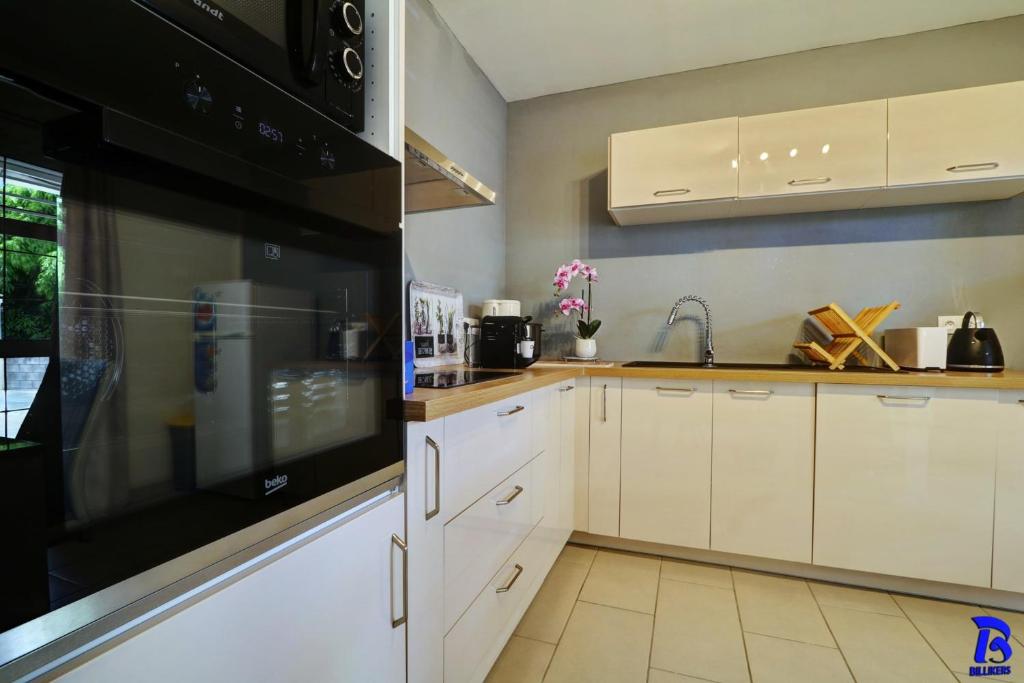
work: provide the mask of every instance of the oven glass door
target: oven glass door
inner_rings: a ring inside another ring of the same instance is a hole
[[[5,547],[0,595],[0,666],[24,652],[4,647],[6,635],[54,631],[36,628],[40,620],[80,627],[161,587],[151,577],[186,556],[193,558],[169,576],[176,579],[241,547],[217,545],[225,538],[349,486],[354,494],[402,471],[402,424],[385,413],[386,405],[401,398],[401,242],[399,234],[373,232],[210,181],[194,189],[194,177],[136,161],[130,172],[98,164],[54,161],[43,153],[43,132],[23,122],[24,107],[15,118],[0,113],[0,379],[0,478],[5,483],[0,512]]]

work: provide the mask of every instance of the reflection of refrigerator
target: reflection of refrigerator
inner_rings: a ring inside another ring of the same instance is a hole
[[[314,296],[307,292],[243,281],[231,281],[198,285],[193,292],[195,414],[196,418],[196,478],[198,487],[208,487],[272,468],[293,454],[274,448],[272,413],[275,380],[279,383],[282,369],[305,366],[316,361]]]

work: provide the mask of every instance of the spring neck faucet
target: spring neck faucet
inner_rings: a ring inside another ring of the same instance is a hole
[[[713,367],[714,363],[714,352],[712,336],[712,323],[710,307],[705,299],[694,295],[687,295],[677,300],[671,310],[667,320],[667,325],[673,325],[677,317],[679,310],[684,303],[689,302],[697,302],[704,310],[706,318],[705,323],[705,341],[704,360],[703,365],[706,367]]]

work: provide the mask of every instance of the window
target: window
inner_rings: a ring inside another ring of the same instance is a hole
[[[61,173],[0,156],[0,225],[2,229],[0,249],[0,361],[2,368],[3,401],[0,405],[0,437],[17,438],[22,423],[37,394],[45,373],[56,352],[56,310],[59,264],[57,234],[61,227]]]

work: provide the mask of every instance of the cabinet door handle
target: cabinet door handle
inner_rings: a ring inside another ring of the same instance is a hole
[[[984,163],[979,163],[955,165],[947,168],[947,172],[957,173],[974,172],[986,170],[992,170],[999,167],[999,162],[982,162]]]
[[[496,506],[503,506],[508,505],[515,500],[518,496],[524,492],[524,488],[516,484],[512,493],[505,497],[496,501]]]
[[[497,588],[495,593],[504,593],[509,592],[524,570],[523,566],[515,563],[514,567],[515,571],[509,581],[503,586]]]
[[[814,185],[831,183],[832,177],[814,177],[816,178],[796,179],[788,181],[788,185],[793,186]]]
[[[931,397],[927,396],[898,396],[894,395],[878,394],[877,398],[882,401],[905,401],[928,402]]]
[[[656,391],[661,392],[679,392],[691,394],[696,392],[698,390],[694,387],[670,387],[658,386],[655,387]]]
[[[569,385],[559,389],[559,392],[569,392],[574,390],[576,386],[570,385]]]
[[[504,411],[500,411],[496,414],[500,417],[510,416],[525,410],[525,406],[518,405],[514,408],[509,410]]]
[[[396,534],[392,534],[392,553],[396,546],[402,554],[402,609],[401,616],[396,619],[395,614],[394,598],[395,592],[395,580],[392,562],[391,585],[391,598],[392,602],[391,609],[392,627],[397,628],[406,623],[408,614],[408,548],[406,543]]]
[[[435,499],[434,508],[425,510],[425,520],[430,520],[440,512],[440,503],[441,487],[440,483],[441,477],[441,453],[439,445],[430,436],[426,436],[426,445],[433,450],[435,455],[435,465],[434,470],[435,474],[434,491]]]
[[[774,390],[749,390],[729,389],[729,393],[733,395],[767,397],[774,395]]]
[[[607,395],[608,385],[604,383],[603,387],[602,402],[602,422],[607,422]]]
[[[692,191],[688,188],[678,188],[674,189],[667,189],[655,191],[652,195],[656,197],[684,195],[689,193]]]

